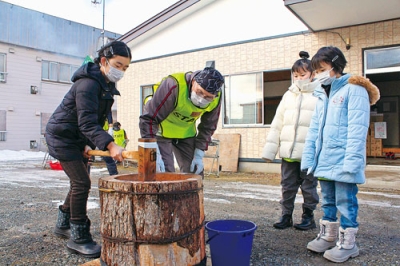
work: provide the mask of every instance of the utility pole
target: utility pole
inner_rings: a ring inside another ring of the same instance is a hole
[[[103,47],[105,44],[105,0],[91,0],[92,3],[96,5],[96,4],[100,4],[103,3],[103,14],[102,29],[102,33]]]

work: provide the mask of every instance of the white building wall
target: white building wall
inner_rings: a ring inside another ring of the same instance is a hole
[[[180,13],[159,25],[149,33],[145,34],[128,44],[134,49],[133,60],[137,60],[152,57],[195,49],[260,38],[264,38],[267,36],[273,36],[307,30],[306,26],[299,20],[284,6],[283,1],[275,0],[203,0],[195,4],[195,8],[190,8],[189,11]]]
[[[7,53],[6,66],[7,74],[7,79],[5,83],[0,83],[0,110],[6,110],[6,141],[0,141],[0,150],[44,150],[45,148],[42,143],[41,124],[41,113],[52,113],[61,101],[66,92],[70,89],[71,84],[66,84],[42,81],[41,74],[42,62],[36,60],[39,58],[45,60],[80,66],[83,59],[51,53],[0,43],[0,53]],[[37,86],[40,91],[36,94],[30,94],[30,86]],[[34,149],[30,149],[30,140],[38,142],[38,147]],[[10,54],[10,47],[14,52]]]

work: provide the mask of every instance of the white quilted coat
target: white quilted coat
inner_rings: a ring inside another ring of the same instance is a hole
[[[281,101],[278,107],[270,128],[262,154],[262,158],[266,160],[274,160],[279,148],[279,156],[282,158],[287,158],[300,160],[302,155],[304,145],[311,119],[316,104],[317,98],[312,95],[313,91],[320,84],[316,81],[304,85],[301,91],[294,83],[283,96]]]

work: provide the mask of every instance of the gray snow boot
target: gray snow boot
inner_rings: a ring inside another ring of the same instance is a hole
[[[339,233],[339,239],[335,247],[329,250],[325,251],[324,256],[328,260],[339,263],[347,261],[351,257],[355,257],[359,255],[359,250],[355,242],[355,237],[358,231],[358,228],[348,228],[344,229],[340,226]]]
[[[54,231],[54,234],[60,237],[65,238],[70,238],[70,221],[69,223],[70,217],[70,212],[64,212],[61,207],[60,205],[59,208],[59,209],[57,221]]]
[[[339,222],[331,222],[324,220],[320,219],[319,224],[320,222],[320,232],[314,240],[308,243],[307,248],[308,249],[315,252],[320,253],[324,252],[329,249],[335,246],[337,240],[339,228],[340,225]]]
[[[71,231],[71,238],[68,240],[67,245],[68,250],[72,253],[79,254],[85,257],[90,258],[96,258],[100,257],[101,251],[101,246],[96,243],[92,238],[92,236],[90,233],[90,220],[88,219],[84,222],[80,222],[70,221]]]

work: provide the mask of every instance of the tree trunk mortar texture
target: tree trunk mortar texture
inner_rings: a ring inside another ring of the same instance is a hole
[[[200,265],[206,259],[205,244],[203,193],[202,179],[199,175],[174,173],[157,173],[154,181],[147,182],[139,181],[138,174],[132,174],[112,176],[99,179],[101,219],[100,231],[102,236],[102,246],[101,261],[102,265],[114,266],[119,265]]]

